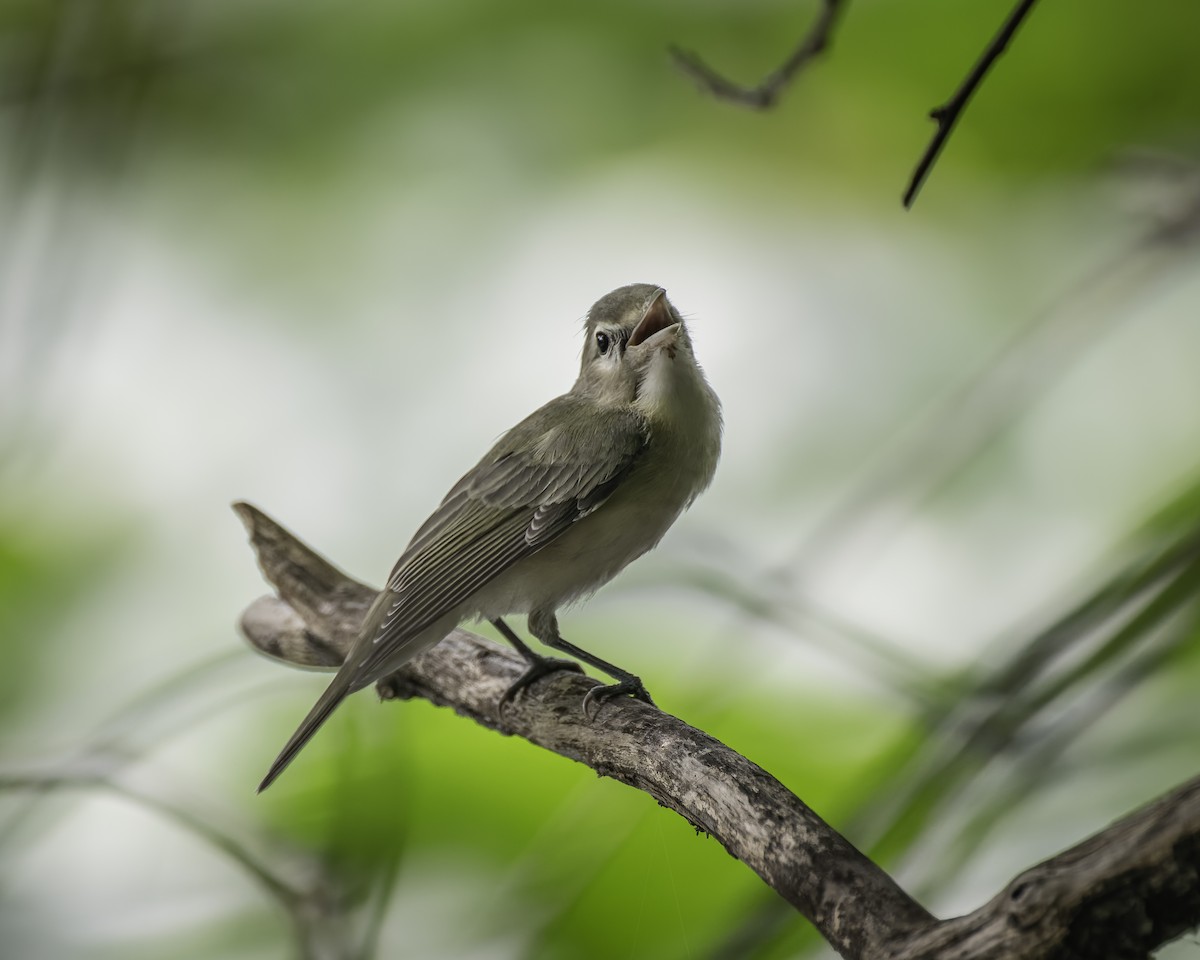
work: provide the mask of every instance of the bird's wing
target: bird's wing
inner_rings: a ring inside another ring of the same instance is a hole
[[[627,408],[605,406],[568,394],[543,407],[507,433],[451,491],[414,537],[392,571],[385,591],[364,628],[355,672],[365,685],[404,645],[514,563],[544,547],[581,518],[598,508],[617,488],[647,443],[647,426],[639,414]]]

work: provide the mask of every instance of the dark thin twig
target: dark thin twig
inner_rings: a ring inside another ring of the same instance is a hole
[[[910,208],[944,146],[970,100],[995,62],[1004,51],[1023,21],[1032,9],[1037,0],[1020,0],[958,89],[948,101],[932,110],[929,115],[937,124],[937,130],[917,165],[903,199],[904,208]]]
[[[754,109],[762,110],[774,107],[783,91],[803,66],[826,50],[831,42],[833,29],[844,0],[823,0],[822,9],[812,27],[785,61],[756,87],[744,87],[734,83],[710,67],[697,55],[673,45],[669,48],[669,52],[678,67],[695,80],[703,90],[718,98]]]

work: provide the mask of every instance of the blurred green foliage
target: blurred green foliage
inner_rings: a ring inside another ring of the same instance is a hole
[[[34,707],[43,687],[54,682],[56,669],[53,647],[37,640],[60,633],[77,608],[111,586],[113,572],[136,548],[136,535],[128,529],[73,527],[65,530],[56,518],[0,515],[0,628],[6,667],[0,674],[0,717],[7,715],[9,723]]]
[[[368,2],[340,5],[292,0],[8,0],[0,9],[0,708],[4,729],[0,838],[9,866],[0,896],[0,942],[21,957],[791,957],[822,954],[821,940],[750,872],[646,797],[421,703],[379,706],[362,695],[339,713],[279,788],[255,800],[248,788],[317,688],[246,655],[229,661],[235,615],[257,581],[232,519],[214,520],[261,463],[284,463],[282,490],[347,491],[353,514],[314,509],[312,523],[371,528],[362,486],[335,473],[365,408],[386,405],[407,430],[452,414],[405,390],[416,366],[476,372],[502,339],[489,317],[459,318],[461,353],[425,355],[420,339],[443,315],[417,312],[374,325],[363,302],[396,296],[368,267],[439,302],[488,282],[486,251],[516,246],[529,222],[545,216],[562,251],[595,249],[569,204],[608,174],[635,171],[661,194],[681,184],[713,202],[680,229],[701,234],[734,278],[752,262],[792,283],[781,327],[817,323],[881,365],[864,373],[750,315],[748,338],[825,366],[795,371],[841,388],[813,396],[826,429],[801,435],[799,412],[771,407],[770,377],[755,366],[730,408],[774,430],[771,456],[732,469],[790,546],[760,543],[739,514],[645,582],[669,609],[638,607],[633,589],[572,618],[582,646],[624,643],[662,703],[764,766],[931,903],[966,909],[1024,867],[1196,771],[1198,459],[1187,451],[1096,487],[1119,489],[1088,561],[1029,598],[1011,588],[1004,634],[917,652],[909,629],[854,621],[813,586],[875,516],[945,534],[1071,455],[1021,431],[1115,329],[1195,267],[1186,229],[1156,241],[1107,215],[1093,176],[1129,145],[1176,153],[1187,176],[1198,134],[1200,4],[1078,0],[1040,5],[970,106],[909,220],[899,221],[899,194],[932,129],[924,114],[950,94],[1008,10],[1009,2],[851,0],[830,52],[801,75],[776,111],[757,115],[706,99],[669,65],[667,43],[692,49],[734,79],[754,82],[783,58],[813,15],[807,4]],[[134,257],[169,290],[126,341],[114,340],[97,277],[117,283]],[[236,303],[269,302],[277,324],[197,307],[186,324],[155,311],[195,293],[168,271],[179,261]],[[1161,440],[1195,427],[1186,395],[1172,424],[1094,403],[1114,444]],[[866,237],[888,250],[930,242],[936,253],[899,297]],[[976,309],[911,342],[903,316],[954,308],[959,283]],[[1197,296],[1187,287],[1165,311],[1179,318],[1164,354],[1190,355]],[[1196,230],[1184,175],[1157,214]],[[253,403],[220,405],[250,373],[245,354],[268,370]],[[1127,352],[1134,394],[1176,382]],[[165,397],[197,367],[207,391],[186,397],[191,420]],[[394,348],[392,325],[410,339],[387,377],[368,361]],[[834,684],[807,663],[846,662],[862,682]],[[882,324],[855,326],[864,296],[878,285]],[[848,262],[831,278],[803,272],[842,245]],[[653,209],[618,230],[653,236],[667,214]],[[112,813],[97,796],[133,813],[114,855]],[[929,392],[890,394],[873,381],[894,373]],[[853,402],[883,425],[865,440]],[[855,562],[887,555],[882,534]],[[785,231],[763,211],[797,216]],[[382,454],[346,473],[372,474]]]
[[[425,117],[469,125],[479,140],[494,139],[496,157],[552,175],[670,142],[697,152],[697,162],[747,162],[778,171],[817,170],[824,181],[852,185],[894,174],[930,133],[912,107],[945,100],[1007,11],[1007,2],[966,5],[949,0],[927,0],[918,10],[899,2],[859,3],[846,15],[831,54],[800,79],[777,114],[756,115],[709,102],[688,88],[664,55],[669,41],[696,50],[733,78],[752,83],[781,60],[812,15],[803,5],[769,4],[683,8],[676,3],[550,4],[536,0],[514,3],[362,3],[349,10],[314,2],[186,3],[163,0],[12,0],[0,13],[0,62],[6,111],[27,118],[51,103],[58,132],[83,147],[59,156],[85,173],[107,152],[126,153],[130,124],[137,120],[141,135],[197,157],[234,163],[252,176],[310,177],[337,176],[348,142],[383,116]],[[1184,1],[1141,10],[1113,0],[1075,0],[1040,10],[978,96],[953,144],[957,167],[993,181],[1084,170],[1118,146],[1144,141],[1194,143],[1194,94],[1200,74],[1190,39],[1200,27],[1200,10]],[[397,174],[414,174],[422,165],[463,162],[420,135],[405,145]]]

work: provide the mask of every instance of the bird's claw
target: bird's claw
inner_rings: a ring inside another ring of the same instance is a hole
[[[585,718],[591,723],[599,714],[600,709],[604,702],[622,696],[629,696],[655,707],[655,704],[641,680],[636,677],[630,677],[613,684],[605,685],[598,685],[589,690],[583,699],[582,707]],[[596,705],[595,715],[590,712],[590,707],[594,701]]]
[[[538,659],[529,662],[527,669],[521,675],[505,692],[500,699],[498,707],[498,714],[502,717],[507,706],[515,699],[516,695],[543,677],[555,673],[563,671],[572,671],[583,674],[583,670],[580,664],[571,660],[547,657],[538,657]]]

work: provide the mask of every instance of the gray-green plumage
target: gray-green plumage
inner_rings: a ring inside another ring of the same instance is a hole
[[[606,690],[648,697],[637,678],[569,645],[558,636],[555,610],[594,591],[632,560],[655,545],[681,511],[709,484],[720,451],[720,407],[693,357],[685,325],[658,287],[641,284],[620,288],[598,301],[589,312],[580,376],[570,392],[551,401],[510,430],[451,490],[413,537],[369,612],[348,658],[273,765],[259,789],[270,785],[344,697],[391,673],[468,618],[526,613],[533,633],[549,645],[566,650],[622,680]],[[546,672],[535,663],[529,677]]]

